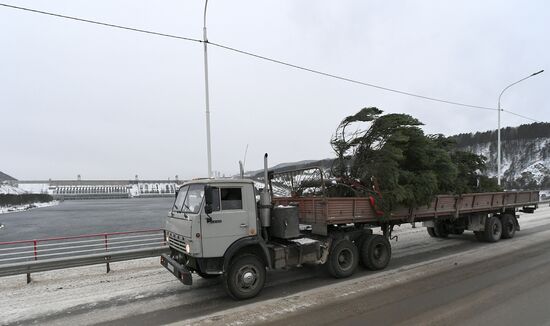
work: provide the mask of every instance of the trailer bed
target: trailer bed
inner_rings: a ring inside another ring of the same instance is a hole
[[[430,220],[440,217],[458,217],[462,215],[477,213],[494,213],[501,212],[507,209],[513,209],[524,207],[536,208],[539,198],[539,191],[521,191],[517,192],[472,193],[460,195],[438,195],[429,205],[411,209],[404,208],[393,211],[389,216],[380,216],[376,214],[371,205],[368,197],[277,197],[273,198],[274,205],[295,205],[299,207],[299,220],[301,224],[318,225],[327,225],[357,223],[363,223],[373,225],[380,225],[384,223],[401,223]]]

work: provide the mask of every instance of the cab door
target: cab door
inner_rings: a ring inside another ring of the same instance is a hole
[[[251,213],[249,209],[250,203],[247,202],[246,188],[242,185],[224,185],[222,186],[214,186],[210,188],[212,192],[212,211],[209,215],[203,210],[201,221],[203,252],[203,257],[222,257],[229,246],[238,239],[248,236],[250,227]]]

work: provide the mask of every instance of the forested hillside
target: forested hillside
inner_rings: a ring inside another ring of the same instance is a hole
[[[504,128],[501,132],[503,185],[507,189],[550,189],[550,123],[533,123],[514,127]],[[455,139],[459,148],[465,150],[484,155],[487,159],[488,175],[494,177],[497,173],[497,134],[496,130],[466,134],[461,134],[450,137]]]

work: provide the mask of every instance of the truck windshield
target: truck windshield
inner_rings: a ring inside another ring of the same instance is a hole
[[[190,185],[182,187],[179,191],[173,207],[173,212],[191,213],[195,214],[199,212],[202,202],[204,195],[204,186],[196,184],[197,185]]]

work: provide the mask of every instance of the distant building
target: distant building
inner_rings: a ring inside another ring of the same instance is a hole
[[[14,182],[16,186],[30,193],[46,193],[52,195],[54,198],[67,200],[74,199],[98,199],[121,198],[146,197],[169,197],[174,196],[177,189],[183,182],[167,180],[84,180],[50,180],[46,181],[20,181]]]

